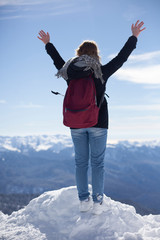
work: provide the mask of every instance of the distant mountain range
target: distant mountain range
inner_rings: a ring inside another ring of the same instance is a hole
[[[0,194],[40,194],[45,191],[58,189],[64,187],[76,184],[74,173],[75,168],[74,161],[74,151],[71,138],[69,136],[61,135],[50,136],[44,135],[42,136],[10,137],[0,136]],[[126,141],[115,144],[108,144],[106,152],[105,161],[106,178],[105,179],[105,194],[115,200],[134,205],[137,211],[142,214],[146,214],[151,213],[156,214],[160,213],[160,142],[156,141],[140,143],[141,142],[132,142],[134,143]]]

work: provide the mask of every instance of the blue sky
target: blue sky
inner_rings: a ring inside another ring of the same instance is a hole
[[[70,134],[70,130],[62,124],[62,109],[63,97],[59,96],[55,96],[50,93],[51,89],[65,94],[66,84],[63,79],[56,79],[55,75],[57,71],[54,67],[52,61],[45,51],[44,44],[37,38],[38,32],[42,29],[49,32],[51,37],[51,41],[56,47],[65,61],[74,56],[75,50],[80,43],[86,39],[95,40],[98,44],[102,60],[102,64],[107,62],[118,53],[131,34],[131,24],[136,22],[139,19],[144,21],[146,29],[138,38],[137,47],[128,60],[120,70],[109,79],[106,92],[110,97],[108,100],[110,121],[108,141],[125,140],[159,140],[160,132],[160,35],[159,27],[160,21],[160,1],[156,0],[141,0],[137,1],[127,0],[49,0],[0,0],[0,29],[1,33],[0,40],[0,73],[0,134],[5,136],[43,134]]]

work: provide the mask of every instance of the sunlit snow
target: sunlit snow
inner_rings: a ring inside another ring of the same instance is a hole
[[[92,215],[91,211],[84,213],[79,213],[79,201],[77,197],[77,191],[75,186],[71,187],[65,188],[58,190],[47,192],[37,198],[32,200],[29,205],[17,212],[13,212],[10,216],[0,213],[0,239],[7,240],[49,240],[124,240],[150,240],[152,239],[159,240],[160,232],[160,215],[155,215],[143,216],[136,214],[134,207],[114,201],[105,196],[104,199],[104,204],[105,212],[98,216],[96,215]]]

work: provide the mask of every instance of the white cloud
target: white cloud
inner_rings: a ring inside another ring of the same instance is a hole
[[[34,5],[46,3],[52,1],[50,0],[33,0],[35,1],[31,0],[1,0],[0,2],[0,6],[5,6],[10,5],[15,6],[19,5],[17,6],[28,5]]]
[[[69,14],[84,11],[86,10],[86,5],[82,4],[82,2],[86,2],[87,0],[80,1],[80,0],[75,2],[74,0],[67,1],[65,0],[33,0],[3,0],[1,1],[0,2],[0,7],[7,6],[9,7],[7,8],[1,9],[0,20],[7,20],[19,18],[36,17],[52,16]]]
[[[25,109],[29,108],[28,109],[38,108],[42,108],[45,106],[36,104],[30,103],[29,104],[25,104],[17,105],[16,108],[27,108]]]
[[[112,109],[121,110],[128,110],[135,111],[133,110],[140,111],[159,111],[160,113],[160,104],[147,104],[143,105],[122,105],[112,106]]]
[[[152,51],[154,52],[149,52],[142,54],[138,54],[136,55],[134,54],[129,57],[129,60],[131,60],[135,62],[140,61],[145,61],[152,60],[158,57],[160,57],[160,51]]]
[[[23,15],[14,15],[16,16],[12,16],[0,17],[0,20],[5,20],[16,19],[24,17]]]
[[[5,104],[7,102],[4,100],[0,100],[0,104]]]
[[[125,67],[125,66],[119,69],[114,75],[117,79],[122,80],[128,81],[141,84],[152,85],[152,86],[155,85],[159,86],[160,84],[160,50],[156,50],[158,51],[147,52],[142,54],[132,55],[129,58],[127,62],[127,67]],[[115,55],[114,56],[113,54],[109,56],[109,58],[113,58]]]
[[[160,64],[156,65],[154,65],[142,67],[137,67],[123,68],[119,69],[115,75],[118,79],[132,82],[142,84],[160,84]]]
[[[146,61],[153,61],[157,60],[157,57],[160,61],[160,50],[156,50],[158,51],[147,52],[142,54],[134,54],[130,55],[128,61],[126,62],[131,63],[135,62],[134,63]],[[114,58],[117,54],[114,53],[114,54],[109,55],[108,58],[110,59]]]

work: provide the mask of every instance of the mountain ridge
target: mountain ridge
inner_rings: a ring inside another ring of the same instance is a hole
[[[59,151],[64,148],[67,147],[71,147],[73,146],[72,141],[70,136],[58,134],[56,135],[40,135],[20,136],[16,136],[12,137],[8,136],[0,136],[0,150],[19,151],[23,151],[23,147],[29,147],[36,151],[46,150],[51,149],[55,146],[56,149],[57,147],[57,151]],[[108,143],[107,146],[111,148],[112,146],[113,148],[118,145],[122,147],[133,148],[133,146],[136,147],[141,147],[143,146],[155,148],[153,147],[160,147],[160,140],[140,141],[129,141],[125,140],[123,141],[118,141],[114,143]]]

